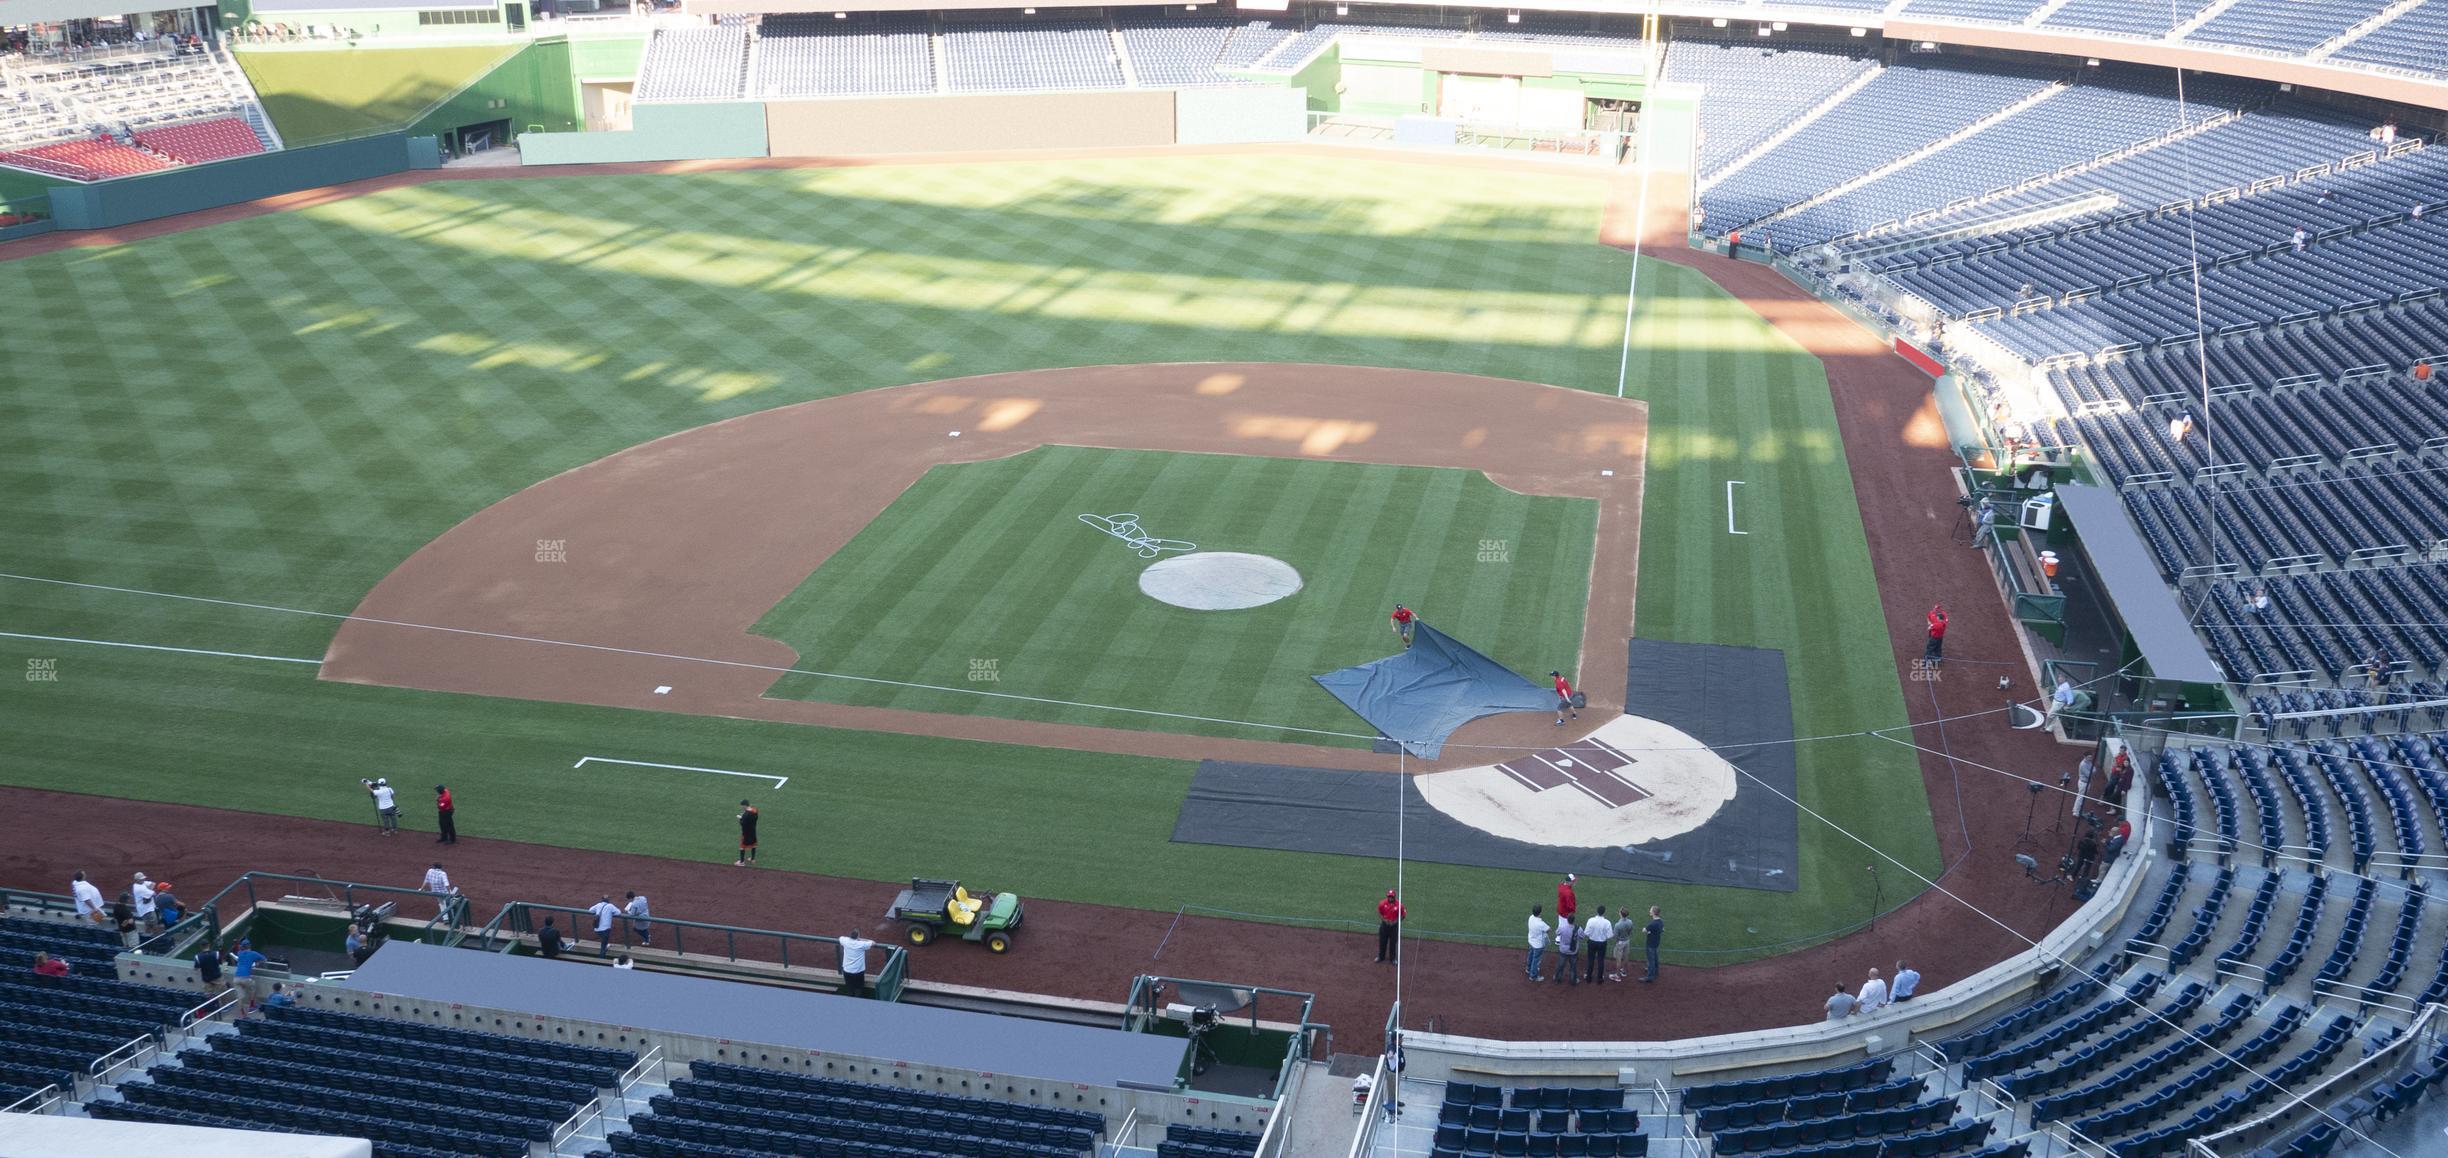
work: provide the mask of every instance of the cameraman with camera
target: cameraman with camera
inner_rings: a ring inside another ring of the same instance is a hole
[[[398,830],[398,810],[394,790],[389,786],[386,778],[367,780],[361,778],[361,783],[369,793],[377,810],[380,835],[389,836],[395,835]]]

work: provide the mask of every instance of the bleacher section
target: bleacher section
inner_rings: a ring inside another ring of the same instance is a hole
[[[2277,53],[2296,54],[2306,52],[2348,31],[2374,14],[2376,6],[2363,0],[2238,0],[2190,32],[2186,39]]]
[[[941,34],[948,88],[955,92],[984,92],[1056,89],[1107,89],[1124,87],[1125,81],[1112,35],[1102,19],[1048,17],[1024,21],[993,20],[944,24]]]
[[[2334,54],[2333,59],[2377,66],[2429,76],[2448,76],[2448,0],[2428,0],[2343,45]]]
[[[100,1118],[352,1135],[374,1139],[378,1154],[407,1155],[446,1152],[500,1158],[522,1158],[534,1143],[552,1142],[554,1128],[616,1081],[637,1057],[624,1051],[295,1007],[266,1009],[231,1033],[217,1034],[116,1087],[120,1099],[87,1102],[87,1112]]]
[[[1778,43],[1769,47],[1734,39],[1711,39],[1697,26],[1678,26],[1667,48],[1663,76],[1669,80],[1703,85],[1698,176],[1710,177],[1877,65],[1873,57],[1857,50]]]
[[[639,101],[733,100],[742,97],[747,67],[748,29],[737,26],[715,26],[702,28],[657,28],[648,43],[641,61],[636,96]]]
[[[1280,42],[1286,33],[1267,22],[1133,12],[1118,13],[1115,19],[1141,87],[1160,88],[1224,87],[1255,83],[1223,71],[1227,67],[1244,67]]]
[[[905,1158],[917,1154],[955,1154],[979,1158],[1074,1158],[1094,1150],[1105,1124],[1098,1114],[699,1060],[691,1065],[693,1077],[673,1081],[670,1093],[650,1098],[651,1113],[631,1113],[627,1128],[607,1137],[608,1154],[679,1158],[735,1152],[839,1155],[843,1158]],[[1204,1141],[1189,1158],[1222,1158],[1225,1148]]]
[[[2182,22],[2206,7],[2209,0],[2183,0],[2175,4],[2136,3],[2131,0],[2068,0],[2041,20],[2042,27],[2154,39],[2163,38]]]
[[[1433,1146],[1433,1158],[1497,1155],[1548,1158],[1644,1158],[1650,1151],[1651,1135],[1643,1129],[1639,1110],[1626,1108],[1624,1090],[1552,1086],[1514,1088],[1450,1081],[1444,1089]]]
[[[137,143],[146,149],[180,163],[195,164],[264,152],[263,142],[243,120],[233,117],[222,117],[207,120],[181,123],[137,131],[134,135]]]
[[[754,49],[759,96],[773,98],[860,94],[902,94],[934,92],[937,87],[927,16],[920,14],[862,14],[858,22],[836,20],[823,13],[766,15]]]
[[[93,181],[262,152],[272,144],[262,113],[236,72],[210,51],[163,42],[159,49],[126,48],[73,59],[12,57],[0,70],[0,162],[51,176]]]
[[[92,925],[0,917],[0,1107],[50,1085],[71,1093],[95,1061],[138,1039],[158,1036],[200,1000],[192,993],[117,981],[114,961],[122,946],[117,932]],[[31,972],[35,952],[45,952],[68,963],[70,973],[64,977],[45,977]]]

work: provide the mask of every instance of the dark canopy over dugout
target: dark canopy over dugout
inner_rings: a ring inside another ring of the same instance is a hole
[[[1552,710],[1557,700],[1553,690],[1531,681],[1422,621],[1415,625],[1413,647],[1386,658],[1314,677],[1325,689],[1375,727],[1381,735],[1398,740],[1409,753],[1427,759],[1438,759],[1444,739],[1465,723],[1478,718],[1507,712]]]

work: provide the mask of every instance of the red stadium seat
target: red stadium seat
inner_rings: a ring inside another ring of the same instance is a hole
[[[142,130],[136,133],[137,141],[148,148],[184,163],[195,164],[264,152],[263,146],[250,127],[238,118],[225,117]]]

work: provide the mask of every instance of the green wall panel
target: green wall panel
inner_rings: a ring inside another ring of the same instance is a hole
[[[564,39],[539,40],[499,64],[416,121],[409,130],[414,135],[439,135],[459,127],[508,119],[513,136],[534,126],[550,132],[576,131],[580,126],[570,44]]]
[[[411,49],[350,47],[316,50],[268,49],[238,51],[237,57],[286,143],[291,147],[404,128],[520,50],[518,45],[496,43],[466,46],[429,46]]]

